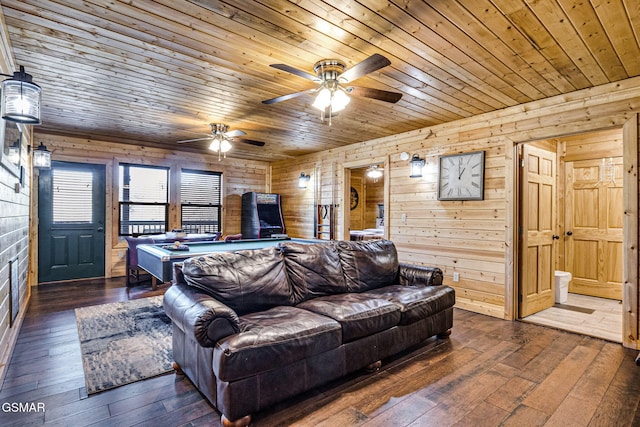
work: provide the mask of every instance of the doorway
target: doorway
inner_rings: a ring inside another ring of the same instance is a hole
[[[341,211],[344,227],[343,240],[368,240],[388,238],[388,231],[389,197],[388,172],[389,174],[388,158],[386,157],[375,158],[366,163],[361,161],[343,164],[343,196],[346,201],[345,206]]]
[[[40,170],[38,185],[38,283],[105,276],[105,205],[106,201],[105,184],[105,165],[100,165],[53,161],[50,170]]]
[[[622,343],[623,318],[622,307],[623,236],[622,131],[618,129],[525,144],[517,148],[520,162],[518,207],[518,318],[527,321]],[[546,190],[541,190],[534,161],[529,164],[530,160],[540,157],[535,153],[541,149],[546,153],[547,163],[553,171]],[[553,273],[557,270],[568,272],[573,276],[569,286],[563,285],[557,290]]]

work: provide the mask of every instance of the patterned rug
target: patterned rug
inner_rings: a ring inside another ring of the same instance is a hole
[[[166,315],[162,306],[162,296],[146,298],[75,309],[75,313],[80,341],[87,391],[88,395],[173,371],[171,320]]]

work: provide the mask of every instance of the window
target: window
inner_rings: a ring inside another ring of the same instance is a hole
[[[221,173],[183,169],[181,176],[181,214],[182,222],[181,226],[182,230],[191,233],[199,233],[216,232],[221,231],[222,191],[222,177]]]
[[[53,215],[52,220],[54,224],[91,224],[93,221],[93,207],[91,202],[93,195],[93,175],[91,171],[84,171],[61,169],[52,169],[52,195]]]
[[[125,236],[135,236],[143,234],[149,234],[164,233],[168,226],[168,213],[169,203],[168,196],[169,174],[168,168],[124,164],[120,164],[119,169],[119,234]]]

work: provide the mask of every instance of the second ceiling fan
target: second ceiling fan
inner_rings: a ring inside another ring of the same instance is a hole
[[[229,126],[221,123],[210,123],[211,135],[207,137],[198,138],[178,141],[178,143],[186,143],[199,141],[210,140],[209,149],[217,153],[220,161],[223,154],[226,159],[226,154],[232,147],[231,142],[240,142],[261,147],[265,145],[265,142],[236,137],[246,135],[245,131],[238,130],[229,130]]]
[[[308,73],[285,64],[270,64],[271,67],[320,83],[318,87],[285,95],[262,101],[265,104],[271,104],[291,99],[304,94],[318,93],[313,105],[321,111],[323,115],[327,114],[331,120],[332,115],[345,108],[349,101],[349,95],[360,96],[392,103],[398,102],[403,94],[373,88],[350,85],[347,84],[357,79],[392,64],[387,58],[379,54],[375,54],[348,69],[343,61],[335,59],[325,59],[318,62],[314,65],[315,75]]]

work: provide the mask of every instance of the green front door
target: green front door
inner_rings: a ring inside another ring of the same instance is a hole
[[[105,252],[105,167],[101,165],[60,162],[52,162],[52,169],[40,171],[38,183],[38,246],[38,265],[39,283],[104,276]]]

